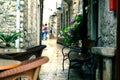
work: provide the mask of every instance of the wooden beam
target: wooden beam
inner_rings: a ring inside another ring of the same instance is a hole
[[[118,4],[120,4],[120,1],[120,0],[117,0],[117,49],[116,58],[116,65],[117,63],[116,68],[116,80],[120,80],[120,5],[119,6]]]

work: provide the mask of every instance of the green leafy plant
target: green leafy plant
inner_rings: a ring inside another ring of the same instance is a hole
[[[71,23],[70,26],[63,28],[60,32],[58,36],[59,38],[63,39],[64,43],[67,45],[73,45],[77,43],[79,43],[77,42],[81,39],[82,35],[81,33],[80,35],[80,30],[82,26],[83,20],[83,15],[81,14],[82,15],[79,14],[75,16],[76,17],[71,19]]]
[[[17,38],[18,40],[18,37],[22,34],[20,32],[8,33],[4,33],[0,32],[0,38],[2,41],[3,44],[4,42],[6,47],[10,47],[11,46],[10,43],[14,42]]]

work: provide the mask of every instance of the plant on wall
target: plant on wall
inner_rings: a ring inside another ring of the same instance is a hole
[[[80,35],[80,30],[82,26],[83,20],[83,15],[82,14],[78,14],[73,18],[72,17],[71,22],[70,26],[66,27],[61,30],[59,35],[58,36],[58,37],[63,39],[65,44],[68,45],[73,45],[77,43],[79,43],[77,42],[81,39],[82,35],[81,33]]]

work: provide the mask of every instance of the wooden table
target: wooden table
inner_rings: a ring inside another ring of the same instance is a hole
[[[0,71],[13,68],[18,66],[22,63],[21,62],[17,60],[5,59],[0,59]],[[9,48],[5,48],[7,49],[3,48],[1,49],[0,50],[0,54],[3,55],[13,55],[23,53],[27,51],[25,49],[21,49]]]
[[[19,49],[11,48],[8,48],[4,49],[0,49],[0,54],[14,54],[23,53],[27,51],[24,49]]]
[[[4,70],[13,68],[18,66],[22,63],[20,61],[14,60],[4,59],[0,59],[0,70]]]

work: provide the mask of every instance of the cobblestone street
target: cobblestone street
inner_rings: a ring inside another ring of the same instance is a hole
[[[65,61],[65,69],[63,72],[62,67],[62,57],[61,48],[64,46],[57,44],[56,45],[56,41],[55,39],[51,39],[49,40],[45,40],[41,43],[44,44],[48,45],[47,46],[44,50],[42,56],[48,56],[50,60],[49,61],[49,62],[43,65],[42,66],[40,72],[40,80],[66,80],[68,79],[67,75],[68,77],[68,60]],[[81,74],[78,73],[78,71],[75,71],[71,70],[70,79],[68,80],[90,80],[88,79],[81,79],[80,76]],[[84,77],[86,77],[85,75]]]
[[[45,40],[44,39],[43,44],[45,44],[47,45],[47,48],[45,48],[42,55],[44,56],[48,56],[50,60],[49,61],[49,62],[45,64],[41,67],[40,76],[40,80],[66,80],[67,78],[67,64],[65,67],[65,71],[62,70],[62,55],[61,50],[62,46],[57,44],[56,45],[56,40],[55,39],[51,39],[49,40]]]

